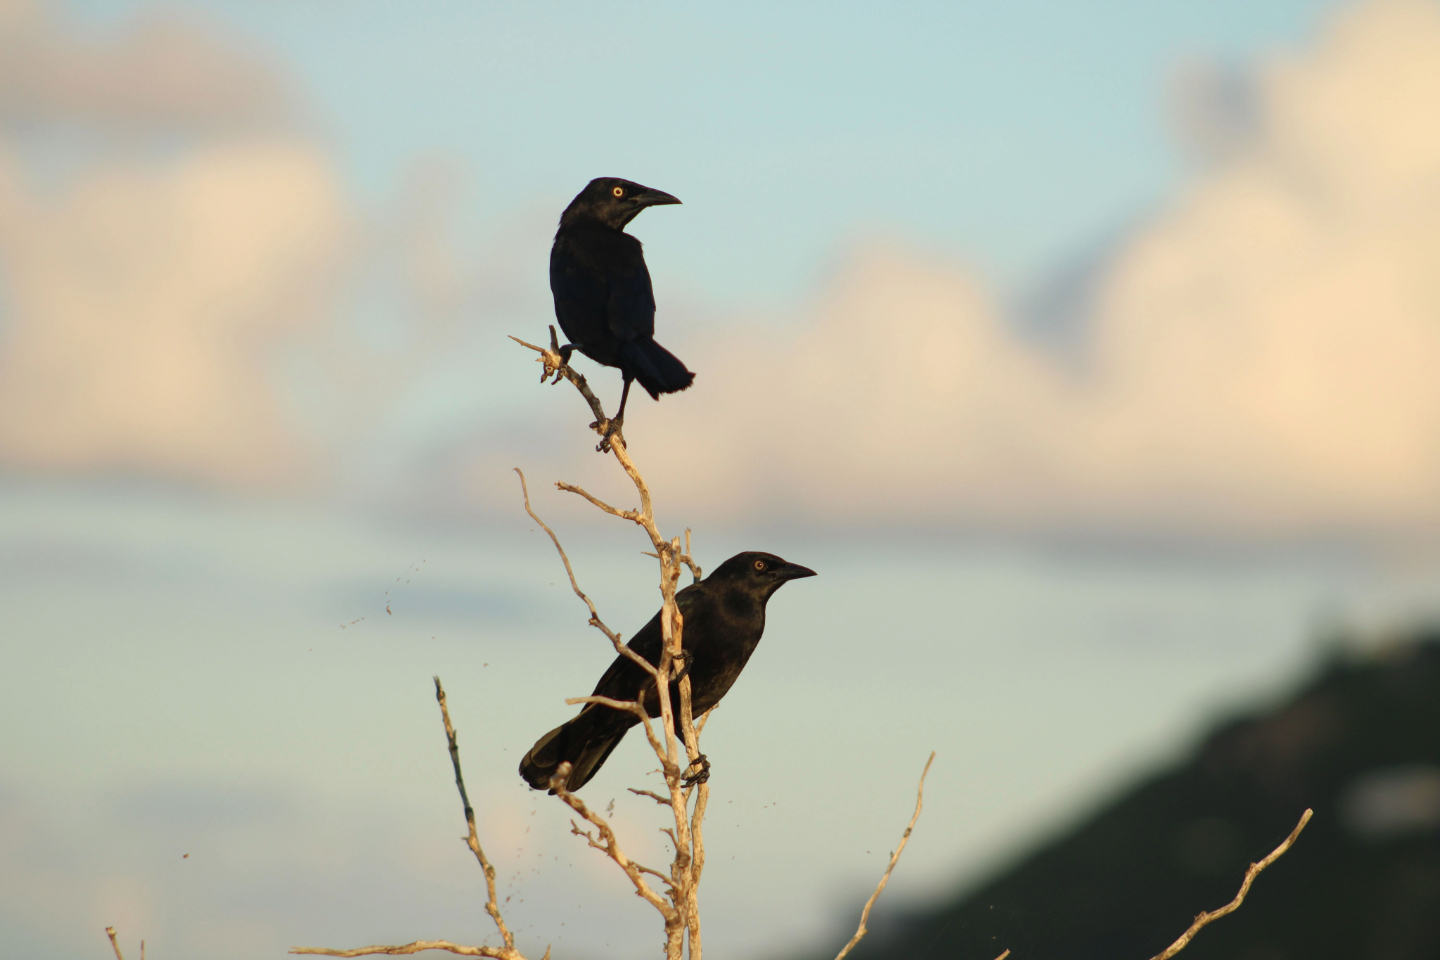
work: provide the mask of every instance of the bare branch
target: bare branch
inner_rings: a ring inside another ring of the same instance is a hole
[[[470,803],[461,772],[457,735],[450,718],[445,693],[438,674],[434,679],[437,700],[440,707],[457,786],[462,802],[463,810],[468,829],[467,843],[480,865],[486,881],[487,895],[486,911],[492,918],[508,950],[514,952],[514,938],[505,923],[499,910],[494,870],[479,844],[473,808]]]
[[[300,954],[321,955],[337,957],[356,957],[370,955],[406,955],[428,950],[441,950],[460,955],[496,958],[504,959],[516,955],[511,951],[496,947],[462,945],[443,940],[430,940],[395,946],[376,945],[346,950],[336,950],[325,948],[297,947],[290,949],[289,954]]]
[[[640,701],[621,701],[598,695],[569,698],[565,701],[567,705],[574,705],[584,703],[594,703],[634,714],[642,723],[647,739],[658,754],[663,754],[663,749],[660,745],[651,725],[651,718]],[[654,675],[655,671],[652,666],[649,671]]]
[[[691,554],[691,531],[688,527],[685,532],[685,552],[678,558],[681,562],[685,563],[692,573],[692,582],[698,582],[703,577],[701,568],[694,561]]]
[[[695,725],[697,736],[702,733],[705,726],[714,711],[718,705],[713,706],[703,714],[695,721]]]
[[[606,706],[621,711],[643,716],[646,720],[650,716],[644,711],[643,706],[639,701],[622,701],[600,695],[592,695],[588,696],[567,698],[564,702],[568,705],[587,704],[591,703]]]
[[[541,356],[536,359],[542,363],[542,383],[553,374],[557,374],[553,383],[557,383],[562,377],[570,381],[587,401],[597,422],[591,427],[603,436],[610,423],[605,416],[602,404],[590,389],[584,376],[576,373],[567,365],[563,363],[559,350],[559,345],[554,326],[550,325],[549,329],[551,344],[549,349],[531,344],[512,336],[510,338],[521,345],[538,352]]]
[[[563,482],[558,482],[554,485],[562,491],[577,494],[605,512],[620,518],[639,523],[641,519],[639,514],[634,510],[620,510],[598,499],[580,487]],[[650,556],[659,556],[654,553]]]
[[[603,633],[611,642],[617,653],[630,659],[653,676],[656,668],[634,651],[622,643],[621,636],[608,628],[600,619],[594,603],[579,587],[570,562],[555,533],[532,509],[528,496],[528,487],[523,471],[518,468],[513,468],[519,477],[522,487],[522,493],[527,514],[547,533],[558,552],[564,565],[573,591],[586,605],[590,614],[589,623]]]
[[[638,796],[644,796],[650,798],[663,806],[669,806],[671,802],[669,798],[660,795],[654,792],[647,790],[635,788],[627,788],[628,791]]]
[[[866,935],[868,917],[875,903],[888,882],[890,875],[901,856],[921,812],[923,805],[923,790],[924,782],[935,756],[933,750],[922,772],[917,789],[917,800],[915,810],[897,848],[892,854],[886,869],[876,888],[863,908],[857,931],[837,955],[836,960],[842,960],[860,941]]]
[[[108,925],[105,930],[109,938],[117,960],[123,960],[123,955],[118,944],[115,928]]]
[[[642,873],[648,872],[661,877],[656,871],[641,866],[628,858],[620,848],[614,832],[604,818],[589,809],[582,800],[566,789],[565,784],[573,766],[567,761],[559,765],[549,785],[558,797],[597,829],[603,843],[589,837],[591,845],[605,852],[627,875],[636,889],[636,893],[657,909],[669,924],[675,916],[675,910],[645,882]],[[585,835],[577,826],[576,831]]]
[[[435,675],[434,683],[457,785],[468,830],[467,845],[475,856],[485,877],[487,892],[486,912],[490,915],[505,944],[501,947],[459,945],[445,940],[419,941],[404,945],[376,945],[348,950],[338,950],[326,948],[292,947],[290,954],[311,954],[344,957],[411,954],[426,950],[442,950],[461,955],[497,958],[501,960],[526,960],[515,947],[513,935],[504,921],[499,908],[494,870],[479,843],[473,808],[468,798],[460,763],[457,734],[451,720],[444,690],[439,677]],[[548,946],[545,957],[551,956]]]
[[[1168,960],[1183,949],[1203,927],[1239,908],[1257,875],[1286,852],[1294,843],[1311,818],[1313,811],[1307,808],[1290,834],[1283,842],[1262,860],[1251,864],[1234,899],[1224,906],[1214,911],[1203,912],[1197,916],[1193,924],[1174,943],[1151,960]]]

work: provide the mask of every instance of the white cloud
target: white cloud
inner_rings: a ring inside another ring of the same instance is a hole
[[[111,140],[84,148],[79,166],[57,185],[42,180],[25,153],[30,132],[0,125],[0,245],[5,323],[0,348],[0,463],[48,471],[131,471],[241,486],[293,481],[306,473],[311,452],[296,437],[266,371],[276,344],[324,315],[331,271],[340,253],[346,218],[332,165],[313,143],[255,121],[279,113],[274,77],[215,38],[175,23],[154,20],[107,44],[74,41],[36,16],[14,15],[0,42],[0,117],[86,123]],[[132,141],[159,126],[187,137],[161,151],[136,149]]]
[[[674,456],[655,466],[656,477],[712,512],[793,510],[811,519],[959,523],[1028,528],[1104,525],[1249,535],[1403,527],[1440,520],[1440,163],[1440,6],[1420,0],[1381,0],[1354,9],[1334,22],[1315,51],[1256,72],[1254,128],[1105,263],[1082,373],[1061,366],[1010,331],[984,290],[960,270],[891,251],[862,252],[844,269],[835,291],[791,331],[760,330],[689,348],[704,359],[693,392],[665,400],[646,429],[648,435],[683,438]]]
[[[263,347],[313,316],[341,227],[338,197],[325,159],[303,145],[256,141],[199,150],[160,168],[110,165],[87,174],[57,200],[28,192],[15,163],[0,168],[0,246],[9,277],[11,323],[0,357],[0,456],[13,463],[48,469],[127,468],[243,484],[293,477],[304,461],[266,382]]]
[[[207,126],[278,120],[291,112],[290,98],[273,65],[264,62],[254,53],[237,50],[234,38],[224,38],[188,20],[153,16],[130,23],[118,36],[87,40],[68,30],[39,5],[13,1],[0,8],[0,120],[46,122],[65,121],[125,125]]]

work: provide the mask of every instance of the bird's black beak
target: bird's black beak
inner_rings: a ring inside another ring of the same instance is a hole
[[[786,566],[779,572],[783,580],[789,580],[817,576],[816,572],[806,567],[796,564],[787,562]]]
[[[673,195],[647,187],[646,192],[639,194],[635,198],[641,206],[681,204],[680,200]]]

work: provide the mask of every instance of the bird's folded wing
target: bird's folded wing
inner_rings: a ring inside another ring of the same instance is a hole
[[[642,258],[630,270],[614,269],[607,271],[606,280],[609,286],[608,307],[609,330],[620,340],[631,341],[638,339],[649,339],[653,337],[655,306],[651,278]]]

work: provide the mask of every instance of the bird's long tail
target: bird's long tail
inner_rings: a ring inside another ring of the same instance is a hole
[[[694,380],[694,374],[677,358],[663,347],[651,340],[626,341],[621,345],[622,368],[633,372],[637,382],[656,400],[660,394],[677,392],[688,388]]]
[[[623,738],[630,724],[616,724],[620,716],[607,708],[597,708],[592,705],[585,708],[575,718],[543,735],[520,762],[519,771],[526,782],[535,789],[549,789],[551,780],[560,764],[567,761],[573,765],[565,784],[567,790],[574,791],[585,785],[594,775]]]

